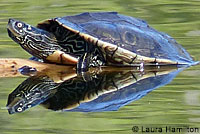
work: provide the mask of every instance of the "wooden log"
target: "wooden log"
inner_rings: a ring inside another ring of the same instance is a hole
[[[26,59],[14,58],[0,58],[0,77],[13,77],[24,76],[17,70],[20,68],[24,66],[28,66],[34,68],[39,72],[47,73],[47,75],[52,75],[56,73],[67,72],[68,74],[71,73],[76,73],[75,68],[75,66],[71,66],[51,64],[39,62]]]

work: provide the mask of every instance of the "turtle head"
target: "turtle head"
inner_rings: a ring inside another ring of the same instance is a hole
[[[59,50],[60,49],[58,45],[56,45],[56,40],[54,35],[53,34],[46,31],[30,25],[25,23],[24,22],[13,19],[9,19],[7,28],[8,32],[8,35],[16,42],[21,45],[21,47],[31,54],[32,55],[38,58],[44,59],[48,56],[52,54],[55,50]]]
[[[24,111],[25,110],[27,109],[24,107],[25,102],[21,97],[17,97],[15,98],[11,98],[13,99],[12,102],[10,98],[9,97],[7,107],[9,114],[19,113]]]

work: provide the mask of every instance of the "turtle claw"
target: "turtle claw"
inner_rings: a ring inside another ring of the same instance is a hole
[[[37,72],[36,68],[31,67],[27,66],[24,66],[18,69],[18,71],[23,75],[32,75],[36,73]]]

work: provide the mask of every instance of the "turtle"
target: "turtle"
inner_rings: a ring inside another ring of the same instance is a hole
[[[9,19],[7,28],[8,30],[8,35],[24,49],[29,53],[35,57],[42,60],[44,62],[49,62],[59,64],[76,65],[78,72],[86,72],[90,67],[107,66],[127,66],[148,65],[193,65],[197,63],[191,57],[189,53],[170,36],[166,33],[160,32],[149,26],[147,22],[141,19],[119,14],[116,12],[87,12],[71,16],[58,17],[46,20],[42,22],[38,23],[36,27],[30,25],[18,20],[13,19]]]

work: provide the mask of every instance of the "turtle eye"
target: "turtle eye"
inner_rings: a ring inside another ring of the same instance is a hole
[[[18,109],[17,107],[17,112],[22,112],[23,109],[20,107]]]
[[[20,28],[22,28],[23,24],[19,22],[18,24],[17,22],[17,27]]]

